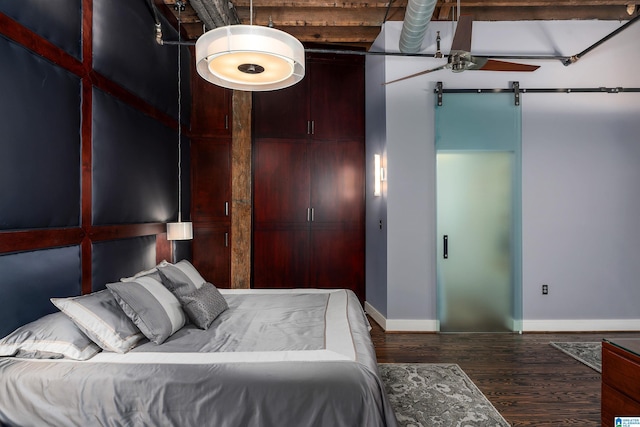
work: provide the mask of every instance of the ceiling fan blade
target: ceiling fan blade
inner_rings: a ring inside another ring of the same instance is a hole
[[[436,71],[447,68],[449,68],[450,64],[446,64],[442,65],[442,66],[431,69],[426,70],[410,75],[397,79],[387,82],[383,83],[383,85],[386,85],[400,81],[408,79],[422,75]]]
[[[459,18],[451,47],[451,51],[458,51],[471,52],[471,41],[473,20],[470,15],[461,15]]]
[[[522,64],[516,63],[496,60],[492,59],[488,59],[484,65],[476,69],[480,70],[493,71],[502,71],[525,72],[531,72],[536,70],[541,66],[535,65]]]

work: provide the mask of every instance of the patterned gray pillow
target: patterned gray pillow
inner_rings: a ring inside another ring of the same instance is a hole
[[[217,317],[229,307],[225,298],[217,289],[214,285],[207,282],[190,294],[178,297],[182,305],[184,310],[191,321],[199,328],[206,330]]]

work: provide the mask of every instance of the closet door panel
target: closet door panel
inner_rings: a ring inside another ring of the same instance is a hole
[[[307,77],[302,81],[288,88],[275,91],[255,92],[253,96],[253,104],[254,118],[252,131],[255,137],[303,138],[307,138],[309,112],[308,108],[309,96],[307,92]]]
[[[309,169],[307,165],[307,151],[305,141],[281,139],[258,139],[254,145],[254,207],[254,220],[255,224],[266,223],[307,223],[309,203]]]
[[[193,263],[195,268],[199,271],[203,278],[217,287],[226,288],[230,288],[230,267],[231,263],[230,254],[230,232],[229,227],[216,225],[211,225],[194,223],[193,256]]]
[[[254,230],[253,263],[253,284],[255,288],[292,288],[308,286],[308,229],[288,229]]]
[[[359,223],[363,221],[365,207],[364,192],[364,145],[362,141],[333,141],[331,142],[319,142],[310,144],[310,157],[311,183],[310,192],[314,223]]]
[[[192,141],[192,187],[193,191],[192,214],[194,221],[228,221],[229,217],[231,188],[230,184],[231,164],[231,147],[228,140],[196,139],[195,137]]]
[[[310,287],[319,288],[345,288],[353,290],[360,299],[364,301],[364,232],[362,226],[353,228],[312,229],[310,236],[311,257],[310,270]]]
[[[313,122],[313,139],[358,139],[364,137],[364,61],[360,58],[351,58],[340,61],[313,63],[309,64],[312,71],[313,82],[310,86],[310,118]]]

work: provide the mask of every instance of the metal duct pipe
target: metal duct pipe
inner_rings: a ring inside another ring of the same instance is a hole
[[[406,9],[405,16],[400,38],[399,46],[401,53],[415,53],[419,52],[423,40],[429,23],[436,5],[436,0],[409,0]]]

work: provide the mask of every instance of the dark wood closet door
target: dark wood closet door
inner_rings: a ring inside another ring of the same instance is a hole
[[[191,120],[191,131],[193,135],[204,136],[231,136],[231,131],[232,91],[212,84],[200,77],[195,68],[195,61],[193,62],[191,73],[191,91],[192,97]],[[195,57],[193,50],[192,57]]]
[[[362,226],[325,228],[319,229],[314,226],[310,233],[310,279],[309,286],[316,288],[344,288],[353,290],[363,303],[365,292],[364,267],[365,261],[364,250],[364,230]]]
[[[363,302],[364,295],[364,62],[362,57],[337,58],[339,55],[310,55],[307,62],[307,75],[302,83],[284,91],[254,93],[253,234],[253,287],[308,287],[353,289]]]
[[[257,139],[254,144],[254,222],[257,228],[267,223],[291,224],[296,223],[306,223],[309,212],[309,171],[307,157],[307,145],[304,141],[281,139]]]
[[[194,223],[193,258],[194,267],[199,271],[203,278],[217,287],[226,288],[230,288],[230,274],[231,264],[229,243],[230,239],[229,227],[212,224],[202,224]]]
[[[255,137],[302,138],[306,138],[308,133],[308,120],[309,112],[308,108],[309,98],[307,90],[307,76],[305,79],[297,84],[288,88],[275,91],[254,93],[253,100],[253,115],[254,119],[252,132]]]
[[[253,244],[253,288],[287,288],[308,287],[309,256],[308,241],[309,231],[305,223],[299,226],[291,226],[287,229],[280,228],[268,229],[254,229]]]
[[[330,142],[316,142],[309,144],[311,180],[310,193],[311,199],[310,204],[313,209],[313,224],[323,223],[352,224],[358,224],[363,221],[365,211],[364,188],[364,145],[362,141],[332,141]]]
[[[330,62],[325,61],[308,64],[312,71],[313,82],[310,86],[310,118],[313,122],[313,139],[344,140],[350,140],[363,138],[365,129],[364,122],[364,63],[362,59],[356,57],[355,59]]]
[[[231,149],[229,140],[223,139],[218,141],[211,139],[199,139],[193,138],[191,147],[192,155],[192,192],[193,196],[192,207],[192,219],[197,222],[204,221],[229,221],[229,216],[231,188],[230,184],[231,164]]]

